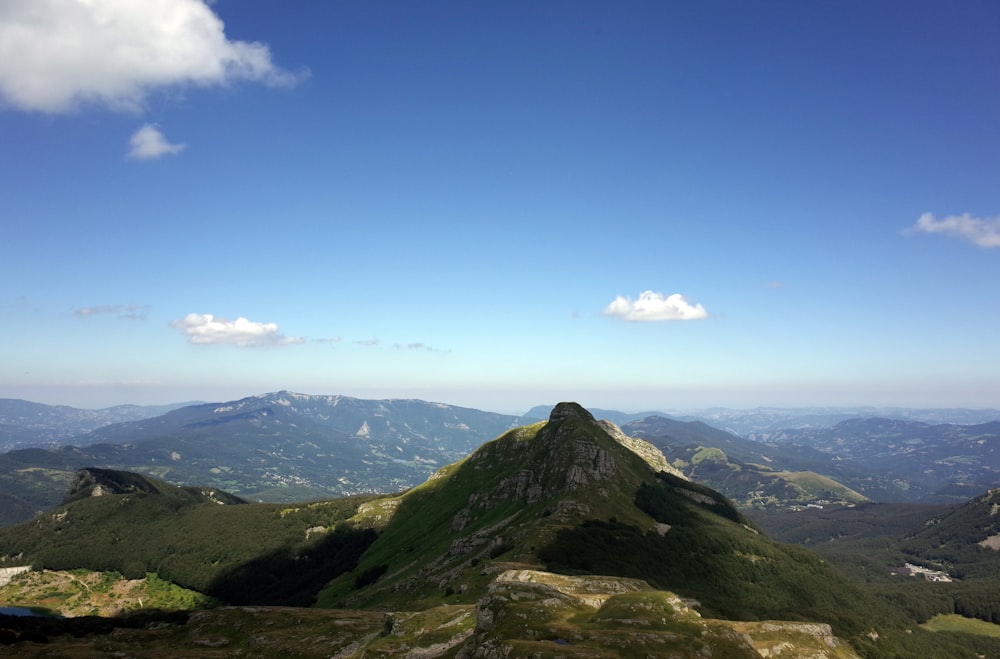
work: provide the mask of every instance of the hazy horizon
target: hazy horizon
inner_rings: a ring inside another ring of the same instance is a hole
[[[741,403],[736,398],[732,404],[697,404],[702,399],[679,396],[646,405],[635,405],[627,398],[603,397],[595,394],[574,397],[556,396],[517,399],[525,401],[521,406],[502,398],[507,404],[500,405],[485,398],[468,398],[468,393],[456,392],[452,395],[442,391],[440,396],[405,395],[405,391],[395,394],[379,395],[378,391],[349,393],[340,391],[303,391],[294,389],[280,388],[249,392],[238,390],[216,390],[216,396],[184,396],[182,391],[177,393],[179,397],[171,398],[137,396],[133,399],[97,396],[93,398],[79,397],[79,388],[68,392],[77,398],[60,397],[58,391],[31,392],[26,396],[0,388],[0,398],[17,399],[49,405],[63,405],[80,409],[101,409],[123,405],[136,405],[149,406],[227,402],[284,391],[300,394],[319,396],[343,396],[362,399],[414,399],[512,415],[522,415],[532,408],[540,406],[550,407],[565,401],[576,402],[589,409],[601,409],[629,413],[656,411],[668,413],[686,413],[707,411],[716,408],[738,411],[770,408],[775,409],[855,409],[864,408],[887,409],[893,408],[919,410],[949,409],[988,410],[1000,409],[985,405],[913,405],[890,403],[829,403],[805,402],[784,404],[760,403]]]

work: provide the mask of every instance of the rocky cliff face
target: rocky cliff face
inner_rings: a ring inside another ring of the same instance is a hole
[[[612,423],[605,421],[599,422],[586,410],[575,403],[561,403],[552,410],[548,423],[527,427],[524,431],[486,445],[469,457],[468,463],[476,471],[486,471],[502,464],[520,465],[519,469],[504,478],[491,490],[483,489],[472,494],[464,516],[469,517],[473,510],[495,507],[500,501],[515,500],[531,505],[545,500],[572,502],[573,494],[584,494],[589,499],[595,494],[605,498],[612,496],[620,487],[622,453],[606,440],[612,440],[643,460],[653,471],[667,471],[683,478],[682,474],[673,469],[659,450],[643,440],[628,437]]]

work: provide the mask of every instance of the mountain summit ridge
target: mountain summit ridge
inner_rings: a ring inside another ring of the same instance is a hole
[[[539,546],[553,539],[557,528],[593,517],[620,516],[651,529],[655,523],[631,505],[636,488],[657,473],[646,457],[622,443],[582,407],[575,403],[561,403],[554,408],[547,421],[512,429],[478,448],[462,461],[441,469],[423,484],[399,496],[363,505],[355,521],[361,525],[375,518],[383,531],[360,570],[386,565],[390,576],[364,594],[353,592],[347,575],[319,598],[329,606],[341,598],[352,607],[363,601],[392,599],[382,586],[408,575],[403,586],[393,585],[393,593],[405,592],[410,606],[416,593],[435,602],[441,588],[466,593],[478,580],[479,564],[503,553],[514,562],[538,566],[538,558],[522,547]],[[399,575],[391,572],[398,545],[413,546],[420,537],[448,538],[421,554],[419,571],[402,564]],[[667,464],[660,451],[638,439],[632,442],[655,463]],[[621,510],[621,501],[627,502],[627,509]],[[614,426],[616,436],[625,436]]]

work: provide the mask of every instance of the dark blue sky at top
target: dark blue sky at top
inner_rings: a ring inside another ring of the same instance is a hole
[[[174,80],[150,86],[141,109],[126,111],[91,101],[64,113],[6,105],[0,112],[0,192],[11,237],[0,273],[8,283],[0,312],[14,368],[0,383],[0,395],[106,403],[220,397],[285,388],[313,393],[421,397],[508,411],[560,398],[625,409],[723,404],[878,403],[996,405],[1000,364],[992,329],[1000,318],[998,253],[988,242],[1000,232],[1000,6],[993,2],[344,2],[220,0],[209,7],[224,22],[226,40],[267,44],[273,65],[299,78],[293,86],[234,78],[206,85]],[[126,156],[129,138],[142,125],[152,125],[177,147],[145,162]],[[182,321],[190,313],[225,320],[202,344]],[[647,290],[656,309],[645,317],[612,312],[614,299],[633,306]],[[270,344],[248,348],[232,321],[243,316]],[[132,304],[145,309],[140,320],[78,312]],[[18,66],[0,66],[0,85]]]

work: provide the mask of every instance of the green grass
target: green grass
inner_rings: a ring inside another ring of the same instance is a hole
[[[842,498],[850,501],[859,502],[868,500],[865,496],[828,477],[810,471],[794,472],[783,471],[772,474],[783,479],[797,487],[804,495],[814,497],[825,497]]]
[[[70,571],[34,571],[22,574],[0,589],[0,601],[8,605],[50,610],[66,616],[95,615],[117,615],[125,612],[146,609],[171,610],[194,610],[216,605],[217,601],[200,593],[185,589],[149,573],[139,580],[126,580],[121,574],[114,572],[94,572],[79,569]]]
[[[925,629],[936,632],[955,632],[1000,638],[1000,625],[995,624],[954,614],[941,614],[933,617],[921,626]]]
[[[697,465],[705,461],[717,462],[724,463],[728,462],[727,457],[723,451],[717,448],[702,448],[692,456],[691,461],[692,465]]]

